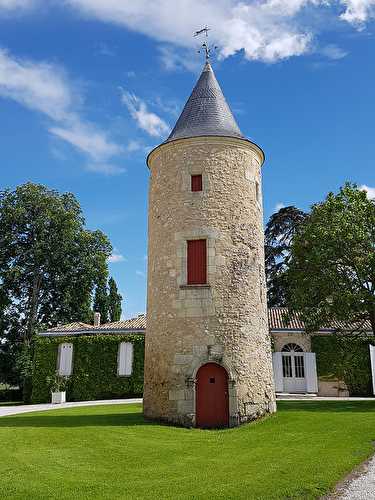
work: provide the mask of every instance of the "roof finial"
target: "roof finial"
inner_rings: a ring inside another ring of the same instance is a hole
[[[201,53],[203,48],[205,55],[206,63],[208,63],[211,55],[212,50],[215,50],[219,47],[210,45],[206,42],[205,41],[202,45],[202,49],[198,50],[198,53]],[[211,29],[206,26],[204,28],[195,32],[193,36],[195,37],[200,35],[205,34],[205,36],[208,40],[208,32]]]

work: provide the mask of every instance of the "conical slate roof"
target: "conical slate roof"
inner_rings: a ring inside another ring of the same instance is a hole
[[[175,126],[166,142],[169,142],[177,139],[201,136],[219,136],[244,138],[238,126],[228,105],[221,89],[210,64],[207,62],[204,67],[202,73],[185,106]]]

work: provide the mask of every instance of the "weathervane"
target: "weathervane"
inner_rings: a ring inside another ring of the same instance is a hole
[[[209,62],[212,50],[216,50],[218,47],[213,45],[209,46],[208,42],[204,42],[202,45],[202,49],[198,50],[198,53],[201,53],[203,48],[205,54],[206,62]],[[206,26],[204,28],[195,32],[193,36],[196,37],[202,35],[203,33],[208,40],[208,32],[211,29]]]

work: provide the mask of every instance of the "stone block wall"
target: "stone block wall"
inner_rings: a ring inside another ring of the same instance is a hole
[[[267,322],[260,170],[264,155],[257,146],[246,140],[217,137],[203,137],[179,140],[162,145],[151,153],[149,160],[151,174],[149,200],[149,243],[147,324],[145,366],[144,411],[146,417],[186,425],[195,425],[195,377],[199,367],[211,360],[225,367],[229,377],[230,424],[236,425],[275,410],[275,403],[271,359],[271,346]],[[207,285],[187,285],[186,269],[187,239],[207,239]],[[203,174],[203,192],[190,192],[190,176],[194,174]]]

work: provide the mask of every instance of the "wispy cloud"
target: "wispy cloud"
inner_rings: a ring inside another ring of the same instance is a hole
[[[63,121],[71,119],[72,115],[72,108],[77,107],[79,97],[75,93],[70,86],[64,73],[59,67],[46,63],[36,63],[32,61],[11,56],[6,50],[0,48],[0,96],[9,98],[30,109],[43,113],[53,120],[58,121]]]
[[[320,54],[321,54],[329,59],[334,60],[339,60],[347,56],[348,54],[349,53],[340,47],[334,44],[330,44],[319,50]]]
[[[277,212],[283,208],[285,208],[285,204],[281,202],[278,202],[275,207],[274,211]]]
[[[313,46],[314,40],[331,20],[346,22],[361,30],[368,21],[375,17],[375,0],[255,0],[179,0],[177,9],[171,8],[171,0],[137,0],[136,2],[111,0],[50,0],[49,4],[68,6],[87,17],[122,26],[151,37],[161,43],[161,59],[167,69],[189,68],[190,62],[178,52],[172,51],[171,46],[190,49],[198,46],[197,40],[192,38],[192,33],[201,25],[209,23],[216,28],[211,33],[213,42],[220,44],[219,54],[223,59],[241,51],[246,59],[272,62],[309,53]],[[18,12],[43,2],[36,0],[0,0],[0,12]],[[319,26],[315,20],[317,11],[322,20]]]
[[[341,19],[357,26],[361,28],[370,18],[374,18],[375,14],[375,0],[341,0],[341,3],[346,7],[344,12],[340,15]]]
[[[112,263],[116,263],[123,262],[126,260],[124,256],[121,254],[117,253],[113,253],[108,259],[108,262]]]
[[[0,0],[0,13],[3,9],[5,11],[9,11],[13,10],[20,9],[30,8],[35,6],[37,2],[34,0]]]
[[[370,199],[374,199],[375,201],[375,187],[370,187],[366,185],[362,185],[361,187],[360,185],[360,189],[365,191],[367,193],[367,197]]]
[[[143,151],[145,146],[139,141],[137,140],[130,140],[126,146],[126,151],[130,153],[136,152],[141,150]]]
[[[199,59],[193,56],[190,50],[179,50],[174,47],[170,45],[161,45],[159,48],[159,58],[162,65],[165,70],[168,71],[187,70],[193,73],[197,73],[201,68],[201,63]]]
[[[91,125],[78,122],[66,128],[60,127],[51,127],[49,130],[51,133],[69,143],[78,149],[84,152],[95,160],[98,161],[102,161],[116,155],[120,154],[123,151],[121,147],[108,139],[106,133],[99,131]]]
[[[85,170],[92,172],[106,175],[110,176],[117,175],[124,173],[126,171],[125,168],[113,164],[103,163],[90,163],[85,166]]]
[[[141,277],[142,278],[146,278],[146,276],[145,272],[144,272],[140,270],[136,270],[135,272],[137,276]]]
[[[112,57],[116,55],[116,51],[114,47],[108,45],[107,43],[103,42],[99,42],[95,47],[95,53],[101,56],[108,57]]]
[[[160,117],[156,113],[149,111],[146,103],[134,94],[128,91],[122,90],[122,101],[127,108],[131,116],[135,121],[139,127],[151,136],[156,137],[162,137],[168,134],[170,130],[169,125]]]
[[[14,57],[7,51],[0,48],[0,97],[8,98],[33,111],[39,112],[48,118],[50,122],[48,129],[51,134],[68,143],[87,157],[93,165],[89,170],[93,170],[97,162],[96,171],[100,171],[100,166],[104,161],[107,165],[108,174],[108,161],[122,152],[122,147],[109,139],[108,134],[95,125],[84,119],[81,113],[83,99],[73,82],[69,80],[62,68],[52,64]],[[119,173],[123,169],[113,166],[112,171]]]

